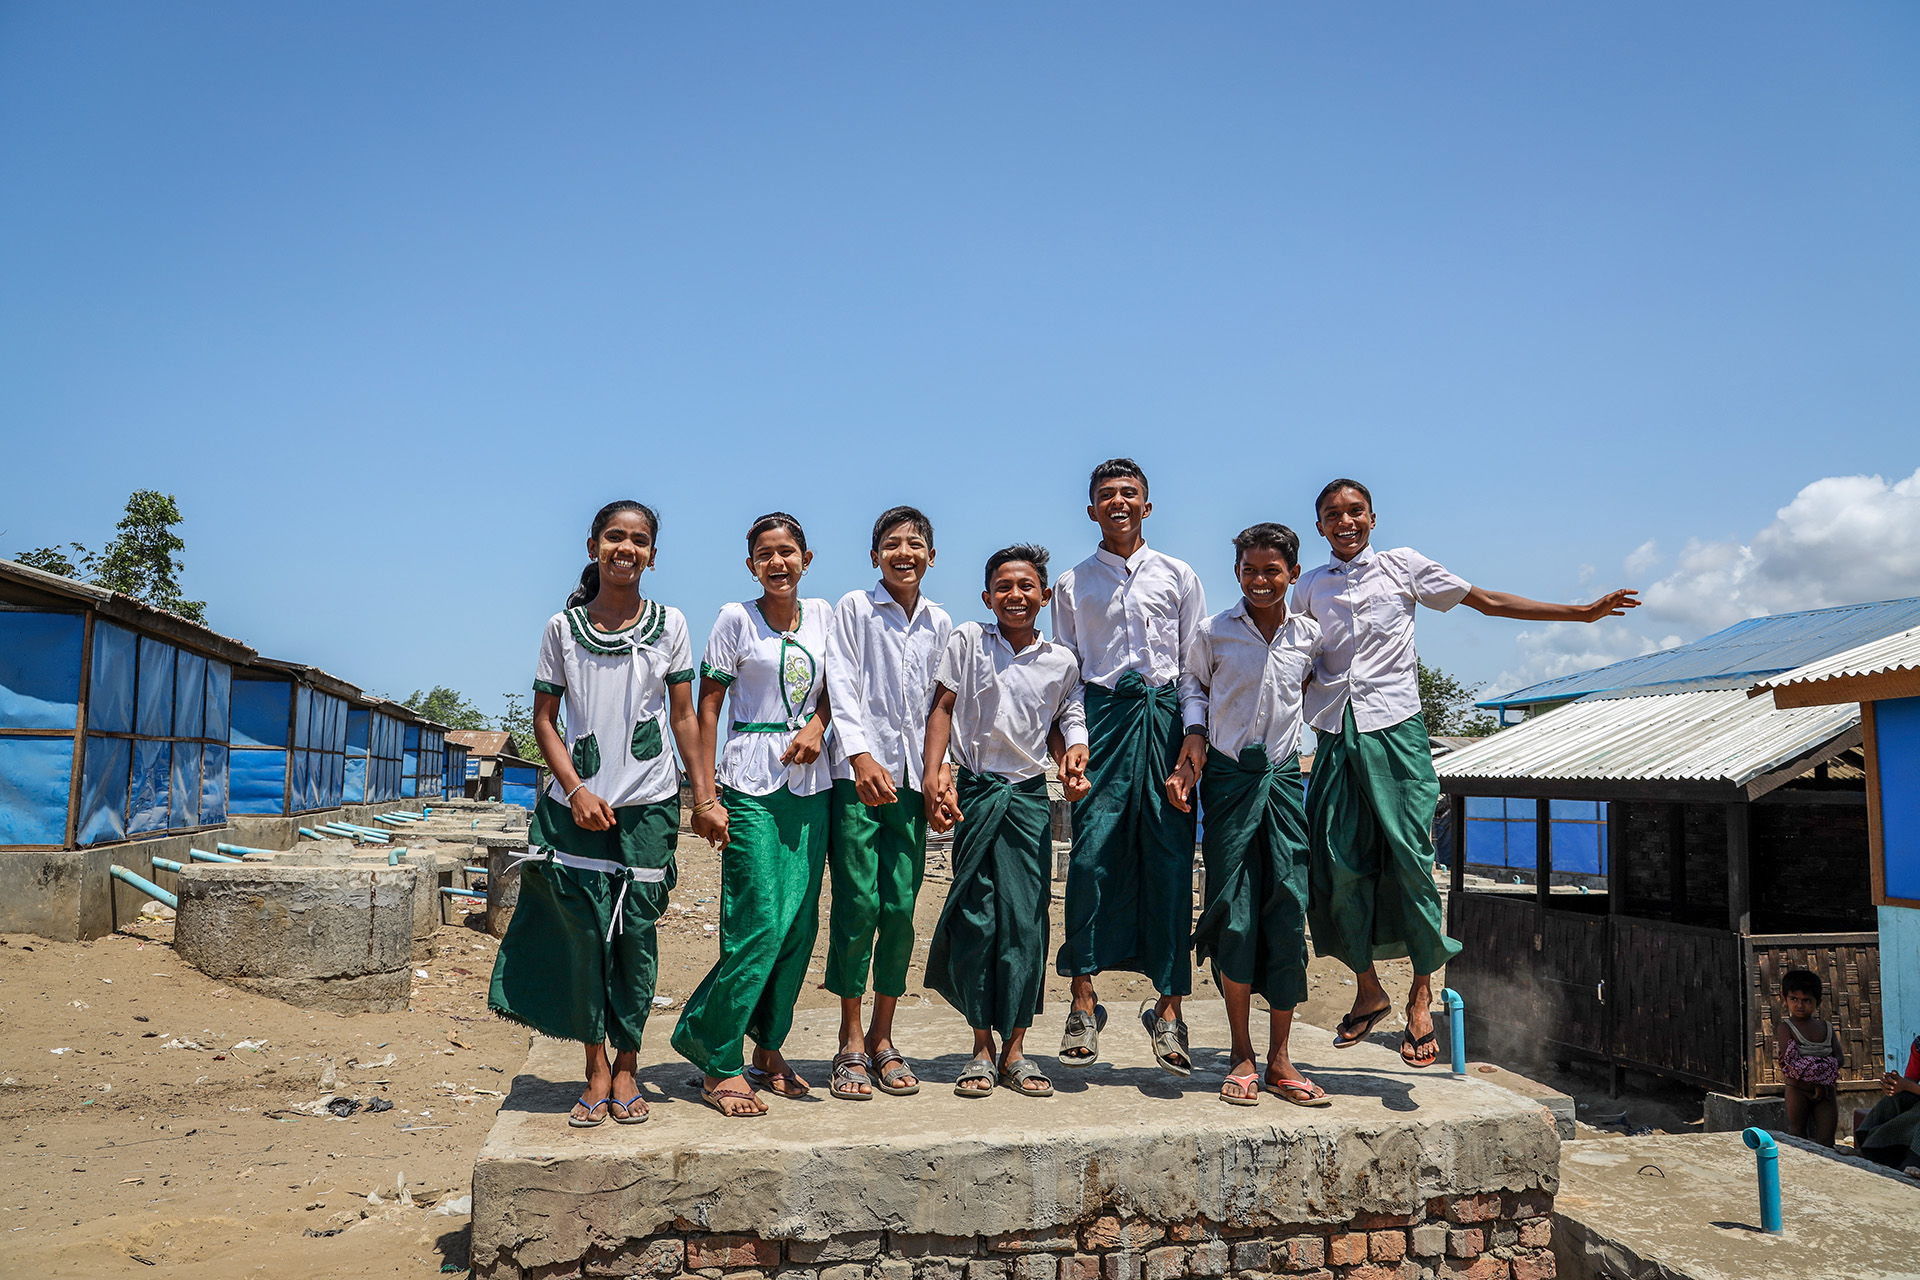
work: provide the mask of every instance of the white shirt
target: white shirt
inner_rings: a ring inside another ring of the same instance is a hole
[[[816,794],[831,787],[830,766],[826,749],[811,764],[781,764],[780,758],[816,707],[822,690],[832,609],[825,599],[798,600],[799,618],[795,630],[783,634],[770,628],[756,603],[729,603],[721,609],[703,655],[701,674],[727,685],[728,691],[721,722],[726,730],[716,772],[720,784],[751,796],[768,795],[785,785],[796,797]],[[781,731],[740,730],[733,726],[758,723],[788,725]]]
[[[1178,680],[1183,726],[1206,723],[1206,696],[1182,662],[1197,625],[1206,617],[1204,594],[1199,578],[1187,564],[1144,545],[1126,559],[1102,548],[1058,579],[1051,607],[1055,640],[1074,652],[1084,681],[1112,689],[1127,671],[1138,671],[1148,685],[1158,687]]]
[[[1291,611],[1269,643],[1248,615],[1244,597],[1233,606],[1202,621],[1189,650],[1188,667],[1208,692],[1208,741],[1216,750],[1237,759],[1244,746],[1262,744],[1271,760],[1280,761],[1299,750],[1304,719],[1302,690],[1321,648],[1321,628],[1311,617]]]
[[[1013,783],[1045,773],[1048,731],[1057,721],[1067,746],[1087,744],[1078,662],[1064,645],[1041,638],[1017,655],[995,625],[970,621],[955,627],[939,660],[935,681],[956,693],[948,755],[973,773],[996,774]]]
[[[921,595],[910,618],[882,583],[867,591],[851,591],[836,604],[829,638],[826,672],[832,712],[831,774],[834,779],[854,779],[850,758],[864,752],[889,773],[896,785],[922,791],[925,730],[933,692],[935,668],[954,626],[947,612]]]
[[[688,630],[681,611],[647,600],[635,625],[621,632],[603,632],[593,626],[583,605],[552,616],[545,628],[536,668],[535,691],[562,695],[566,744],[586,788],[614,808],[667,800],[679,794],[679,774],[666,721],[668,686],[694,679]],[[547,794],[566,805],[566,791],[555,777]],[[580,765],[590,764],[597,755],[599,767],[590,773]]]
[[[1391,727],[1420,712],[1414,629],[1416,603],[1444,612],[1459,603],[1472,588],[1468,582],[1409,547],[1378,551],[1370,544],[1348,562],[1335,559],[1305,572],[1296,586],[1292,607],[1320,623],[1324,645],[1304,704],[1309,723],[1316,731],[1340,732],[1345,707],[1352,701],[1357,729],[1365,733]]]

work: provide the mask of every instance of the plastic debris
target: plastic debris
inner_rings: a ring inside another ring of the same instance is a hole
[[[64,1055],[73,1051],[72,1047],[59,1047],[51,1049],[49,1052],[54,1055]]]
[[[229,1052],[245,1050],[257,1051],[265,1047],[268,1042],[264,1039],[247,1039],[235,1043],[230,1048]]]
[[[428,1212],[430,1216],[465,1216],[470,1214],[472,1199],[470,1194],[441,1202],[441,1203]]]
[[[366,1107],[367,1113],[377,1113],[392,1109],[394,1104],[391,1100],[379,1097],[373,1097],[368,1100]]]
[[[359,1105],[353,1098],[337,1097],[328,1101],[325,1105],[325,1109],[333,1115],[344,1118],[352,1115],[359,1110]]]

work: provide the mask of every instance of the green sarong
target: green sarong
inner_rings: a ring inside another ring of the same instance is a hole
[[[518,900],[493,968],[488,1001],[491,1011],[550,1037],[588,1044],[611,1044],[616,1052],[639,1050],[655,990],[657,955],[655,922],[663,912],[677,877],[674,855],[680,799],[615,808],[616,825],[605,831],[590,831],[575,825],[570,808],[543,793],[537,803],[528,834],[530,846],[666,874],[657,882],[627,879],[614,875],[547,862],[523,863]],[[617,902],[620,916],[617,928],[613,918]]]
[[[926,816],[922,792],[900,786],[895,803],[874,807],[863,804],[851,779],[833,782],[831,828],[828,847],[831,889],[825,979],[828,990],[846,999],[864,996],[870,969],[876,994],[897,998],[904,994],[913,949],[915,904],[925,868]]]
[[[1461,944],[1446,935],[1439,894],[1433,880],[1434,854],[1430,831],[1440,793],[1424,721],[1418,713],[1384,730],[1359,733],[1349,704],[1340,734],[1321,734],[1306,801],[1311,850],[1308,916],[1315,952],[1336,957],[1357,973],[1377,959],[1409,957],[1417,974],[1434,973],[1461,951]]]
[[[1112,691],[1089,683],[1085,688],[1090,794],[1073,806],[1073,842],[1066,890],[1064,939],[1055,962],[1059,974],[1072,977],[1113,969],[1145,974],[1160,994],[1185,996],[1191,992],[1190,952],[1195,816],[1172,807],[1163,787],[1177,760],[1182,737],[1178,693],[1172,684],[1150,688],[1138,673],[1129,671]]]
[[[1308,875],[1308,845],[1303,793],[1297,752],[1275,764],[1258,744],[1245,747],[1237,760],[1210,747],[1199,787],[1204,817],[1202,848],[1205,867],[1205,905],[1192,937],[1197,960],[1212,963],[1215,975],[1248,985],[1275,1010],[1290,1010],[1307,998],[1305,919]]]
[[[779,1050],[788,1034],[818,929],[818,905],[829,823],[829,793],[798,797],[784,787],[764,796],[751,796],[723,787],[720,796],[729,816],[729,841],[722,854],[718,961],[689,998],[672,1037],[672,1046],[707,1075],[722,1079],[744,1070],[743,1035],[765,1049]]]
[[[963,820],[955,829],[952,884],[930,944],[925,983],[962,1013],[972,1028],[991,1030],[1003,1037],[1014,1029],[1028,1027],[1042,1006],[1049,925],[1051,854],[1048,796],[1044,774],[1015,784],[991,774],[976,774],[955,766],[955,783]]]

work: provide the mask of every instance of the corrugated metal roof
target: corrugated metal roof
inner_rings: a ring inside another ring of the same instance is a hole
[[[1771,690],[1843,678],[1890,674],[1896,672],[1920,670],[1920,627],[1915,627],[1799,667],[1780,675],[1758,682],[1750,692],[1757,695]]]
[[[1749,687],[1758,680],[1792,670],[1910,628],[1920,627],[1920,597],[1775,615],[1746,620],[1690,644],[1639,656],[1582,673],[1560,677],[1479,702],[1477,706],[1498,709],[1602,695],[1623,696],[1679,687],[1693,689]]]
[[[452,730],[446,734],[447,741],[468,747],[471,756],[492,756],[512,752],[508,733],[501,731]]]
[[[1680,781],[1743,785],[1831,741],[1860,723],[1859,707],[1850,704],[1780,710],[1737,689],[1687,692],[1634,698],[1595,699],[1559,707],[1434,761],[1443,783],[1449,779],[1568,779],[1616,781]]]

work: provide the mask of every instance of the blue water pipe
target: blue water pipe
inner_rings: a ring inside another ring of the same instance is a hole
[[[480,899],[485,899],[488,895],[483,891],[450,887],[441,887],[440,892],[449,896]]]
[[[384,822],[399,826],[405,825],[406,820],[388,815],[376,815],[374,819],[376,821]]]
[[[302,826],[297,828],[298,834],[314,840],[321,840],[325,838],[322,834],[307,827]]]
[[[1755,1126],[1744,1129],[1743,1138],[1746,1145],[1756,1152],[1759,1195],[1763,1231],[1770,1234],[1782,1234],[1783,1230],[1778,1165],[1778,1151],[1775,1139],[1766,1131]]]
[[[224,843],[216,843],[216,848],[219,852],[242,855],[251,854],[272,855],[277,851],[240,846]]]
[[[388,848],[389,867],[397,865],[407,856],[408,849],[405,845]]]
[[[153,857],[149,860],[154,867],[172,872],[177,874],[184,869],[185,864],[175,861],[158,857]]]
[[[171,908],[178,909],[178,900],[176,895],[121,866],[115,864],[110,866],[110,873],[113,878],[129,885],[156,900]]]
[[[1443,988],[1442,997],[1449,1021],[1452,1069],[1454,1075],[1463,1077],[1466,1073],[1466,1059],[1464,1013],[1464,1001],[1457,992],[1450,988]]]
[[[400,810],[394,812],[411,820],[417,821],[424,820],[425,814],[420,812]]]
[[[196,849],[189,849],[189,855],[191,859],[201,861],[219,863],[240,863],[242,859]]]
[[[488,868],[473,866],[466,866],[461,869],[467,873],[480,875],[484,876],[489,874]]]

